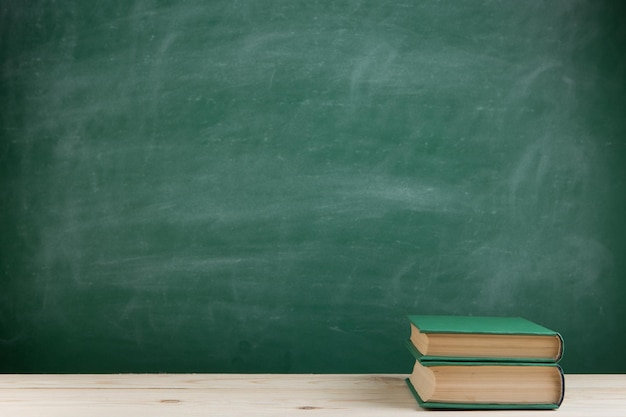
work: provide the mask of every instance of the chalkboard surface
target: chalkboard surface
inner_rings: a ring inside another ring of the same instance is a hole
[[[564,334],[566,372],[626,372],[626,302],[626,154],[624,10],[602,1],[199,1],[11,1],[0,4],[0,372],[410,372],[412,359],[403,346],[409,330],[405,314],[520,315]]]

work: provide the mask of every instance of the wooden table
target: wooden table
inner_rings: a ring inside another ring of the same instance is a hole
[[[0,375],[0,416],[78,416],[82,417],[97,416],[117,417],[162,416],[353,416],[413,416],[417,411],[447,417],[477,415],[522,417],[539,415],[564,417],[571,416],[626,416],[626,375],[567,375],[565,400],[558,411],[453,411],[447,412],[427,411],[419,408],[404,382],[405,375],[389,374],[338,375],[222,374],[132,374],[110,375]]]

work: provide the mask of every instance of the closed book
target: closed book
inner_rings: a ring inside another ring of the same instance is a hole
[[[449,362],[428,361],[424,362],[417,359],[412,372],[406,381],[417,401],[423,408],[444,409],[557,409],[563,401],[565,387],[563,371],[556,363],[542,362],[463,362],[459,361]]]
[[[563,354],[563,339],[559,333],[526,319],[518,317],[443,316],[409,315],[411,329],[410,340],[420,354],[420,361],[469,361],[558,362]]]
[[[465,366],[454,363],[439,364],[435,362],[426,367],[416,361],[416,367],[422,366],[425,370],[414,370],[410,377],[406,379],[407,385],[421,407],[427,409],[507,409],[511,410],[532,409],[558,409],[563,400],[564,394],[564,382],[562,370],[557,364],[540,363],[517,365],[507,362],[499,365],[473,362]],[[424,385],[429,378],[433,381]],[[430,377],[424,377],[426,372]]]

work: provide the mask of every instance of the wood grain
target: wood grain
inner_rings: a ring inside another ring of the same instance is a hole
[[[259,374],[252,375],[235,374],[123,374],[119,375],[0,375],[0,416],[133,416],[258,416],[410,416],[425,410],[419,408],[404,383],[405,374],[332,375],[311,374],[301,375]],[[626,411],[626,375],[566,375],[566,398],[558,412],[560,417],[597,415],[608,416],[623,416]],[[537,416],[538,411],[491,411],[488,416]],[[447,417],[477,415],[483,412],[462,411],[445,413]]]

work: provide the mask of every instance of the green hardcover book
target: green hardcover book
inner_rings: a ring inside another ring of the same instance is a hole
[[[563,354],[563,339],[559,333],[528,320],[517,317],[438,316],[418,315],[408,315],[411,327],[410,341],[420,353],[420,361],[475,361],[558,362]]]
[[[436,409],[557,409],[563,401],[565,387],[563,371],[555,362],[528,362],[434,361],[420,361],[421,355],[408,343],[409,350],[417,357],[413,370],[406,382],[421,407]]]

